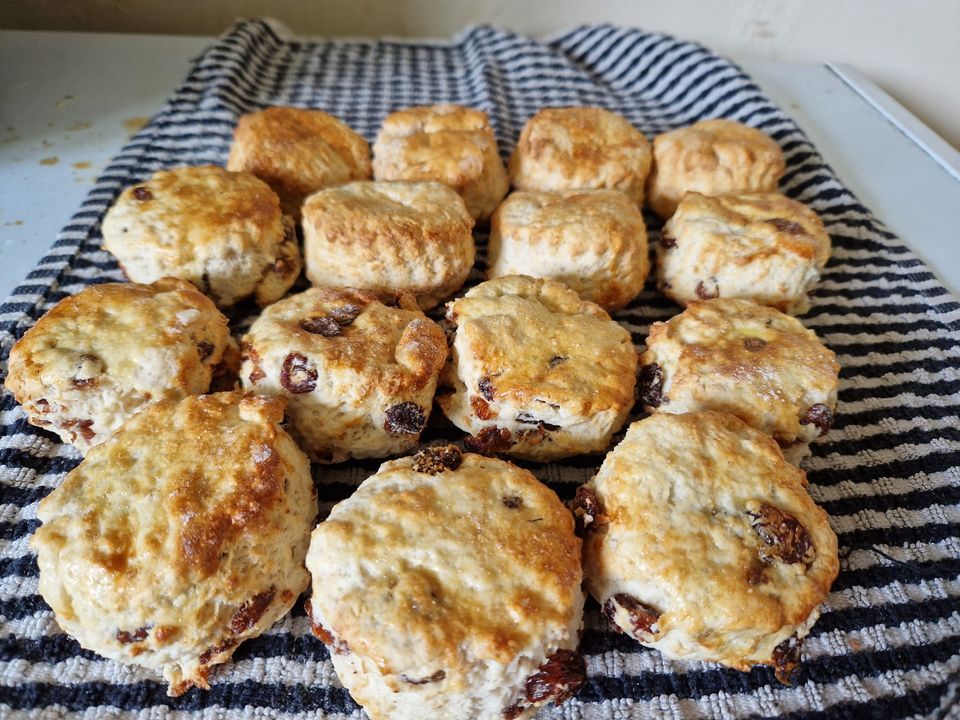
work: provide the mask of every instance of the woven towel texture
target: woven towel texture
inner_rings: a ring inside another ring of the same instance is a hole
[[[835,250],[804,321],[836,352],[843,366],[837,424],[807,462],[812,496],[827,510],[840,541],[842,570],[806,645],[798,684],[781,687],[767,667],[743,673],[708,664],[672,662],[612,631],[590,604],[582,643],[590,679],[576,700],[541,712],[540,718],[596,719],[647,718],[943,718],[956,713],[960,664],[960,388],[960,305],[917,258],[845,189],[796,125],[766,99],[741,69],[697,46],[665,36],[605,26],[584,27],[544,43],[485,27],[473,28],[447,43],[289,41],[264,21],[241,22],[201,56],[167,105],[114,159],[42,263],[0,308],[1,373],[11,345],[52,304],[92,283],[123,279],[115,261],[100,248],[99,220],[121,189],[163,167],[224,162],[238,115],[276,103],[318,108],[334,113],[372,141],[386,113],[408,105],[455,101],[489,112],[506,158],[527,118],[544,105],[599,105],[621,113],[649,136],[709,117],[729,117],[759,128],[781,143],[788,163],[784,192],[818,210],[833,238]],[[89,719],[126,714],[142,717],[361,717],[361,711],[337,681],[324,646],[312,637],[301,605],[267,634],[238,648],[234,662],[212,673],[213,689],[170,700],[156,674],[106,661],[62,634],[37,591],[37,564],[27,541],[36,528],[36,506],[80,460],[76,452],[31,426],[8,392],[0,398],[4,436],[0,442],[0,713],[44,718],[74,711]],[[359,462],[315,471],[323,513],[376,469],[378,462]],[[679,312],[650,286],[629,308],[616,314],[641,347],[650,323]],[[530,467],[565,499],[598,468],[600,457]],[[482,268],[485,237],[478,236]],[[443,438],[434,428],[425,440]]]

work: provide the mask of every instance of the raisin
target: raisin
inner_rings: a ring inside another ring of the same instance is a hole
[[[201,362],[202,362],[212,355],[214,351],[214,345],[208,342],[204,341],[200,341],[197,345],[199,355]]]
[[[270,589],[254,596],[242,604],[231,619],[229,627],[233,633],[240,634],[252,628],[260,619],[270,605],[275,595],[275,588],[271,587]]]
[[[518,509],[523,505],[521,496],[503,496],[502,501],[503,505],[511,509]]]
[[[72,383],[75,387],[79,388],[83,388],[92,386],[96,385],[98,381],[94,376],[90,378],[73,378]]]
[[[675,238],[661,231],[660,242],[661,246],[665,249],[667,249],[675,247],[677,243]]]
[[[426,425],[426,417],[421,407],[409,400],[392,406],[386,409],[384,428],[388,433],[396,434],[418,435]]]
[[[448,445],[449,446],[431,447],[425,448],[414,455],[412,467],[414,471],[433,475],[450,470],[455,470],[462,464],[462,454],[456,446]]]
[[[413,679],[404,674],[401,675],[401,679],[405,682],[414,685],[422,685],[443,680],[446,676],[445,671],[441,669],[427,677],[418,679]]]
[[[824,404],[818,403],[809,407],[801,418],[799,423],[803,425],[811,424],[815,425],[819,430],[820,435],[826,434],[830,429],[834,421],[834,412]]]
[[[641,640],[655,635],[658,631],[656,626],[661,614],[653,608],[640,601],[628,594],[618,593],[604,603],[603,612],[614,626],[619,627],[615,620],[618,606],[628,613],[634,637]]]
[[[483,398],[491,402],[494,398],[495,389],[489,377],[480,377],[478,384],[479,390]]]
[[[778,681],[785,685],[791,685],[800,666],[801,658],[802,641],[799,637],[793,636],[782,642],[773,650],[772,659],[775,675]]]
[[[341,326],[337,323],[335,319],[329,316],[317,316],[301,321],[300,328],[308,333],[320,335],[324,337],[333,337],[341,335]]]
[[[252,368],[248,378],[251,384],[255,384],[266,376],[261,364],[261,358],[255,349],[247,343],[241,343],[241,351],[243,358],[250,361]]]
[[[524,412],[520,412],[515,416],[515,420],[519,423],[537,425],[540,421],[528,413]]]
[[[720,291],[718,281],[714,276],[704,281],[703,280],[699,281],[695,289],[696,296],[703,300],[707,300],[716,298],[720,296]]]
[[[806,231],[803,226],[795,222],[782,218],[776,218],[765,221],[769,224],[776,228],[778,231],[793,235],[796,234],[802,234]]]
[[[89,419],[81,420],[69,420],[61,423],[61,427],[70,430],[74,440],[78,434],[88,441],[90,441],[97,435],[92,429],[93,421]]]
[[[595,492],[591,488],[581,485],[577,489],[572,505],[572,512],[574,517],[576,534],[582,538],[588,530],[594,529],[595,525],[606,522],[603,506]]]
[[[495,426],[490,426],[482,429],[474,436],[467,436],[464,440],[465,447],[470,451],[489,456],[508,451],[512,447],[511,434],[508,429],[502,429]]]
[[[767,345],[766,341],[760,338],[748,337],[743,340],[743,344],[746,350],[755,352],[760,350]]]
[[[476,417],[482,420],[488,420],[497,416],[496,412],[491,410],[489,405],[486,400],[476,396],[471,396],[470,401],[471,407]]]
[[[362,312],[361,308],[356,305],[348,303],[342,306],[335,308],[330,311],[330,315],[337,324],[342,327],[350,325]]]
[[[280,379],[282,387],[294,394],[302,394],[315,390],[318,373],[314,365],[303,355],[297,352],[288,354],[282,366]]]
[[[765,503],[759,503],[756,509],[748,508],[747,512],[751,519],[751,525],[763,543],[760,548],[759,555],[762,560],[777,559],[787,564],[802,563],[808,564],[813,561],[815,554],[812,540],[806,528],[793,516]]]
[[[549,361],[549,368],[552,369],[556,368],[558,365],[568,360],[569,356],[553,355]]]
[[[307,599],[304,604],[304,608],[307,616],[310,622],[312,634],[334,652],[339,654],[343,654],[349,652],[349,647],[346,642],[338,639],[321,624],[315,621],[312,612],[312,605],[310,599]]]
[[[526,702],[532,705],[551,700],[559,704],[574,696],[586,680],[586,665],[583,657],[571,650],[561,649],[552,654],[526,681],[524,689]]]
[[[638,387],[639,397],[641,401],[645,406],[654,407],[659,407],[662,401],[663,375],[662,370],[658,364],[652,363],[641,368],[638,378]]]
[[[199,658],[200,665],[208,665],[214,657],[228,651],[237,645],[238,641],[233,638],[227,638],[217,645],[213,646],[204,651]]]
[[[153,199],[153,195],[147,187],[143,186],[138,186],[133,188],[132,193],[134,198],[140,201],[148,201]]]
[[[144,626],[132,631],[128,631],[118,630],[116,634],[117,641],[124,644],[128,644],[140,642],[146,639],[149,633],[149,627]]]

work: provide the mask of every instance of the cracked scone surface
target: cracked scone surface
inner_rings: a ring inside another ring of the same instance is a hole
[[[313,285],[323,287],[347,286],[364,288],[380,292],[407,291],[414,295],[423,310],[434,307],[462,286],[474,262],[475,246],[472,234],[473,221],[461,197],[453,190],[437,182],[356,182],[312,194],[304,204],[302,221],[307,276]]]
[[[289,107],[272,107],[241,116],[236,127],[226,166],[228,170],[248,172],[265,181],[279,196],[284,213],[299,219],[301,204],[308,195],[320,189],[369,178],[371,174],[370,148],[365,139],[336,117],[323,111]]]
[[[573,517],[556,495],[529,472],[500,460],[462,453],[454,446],[427,448],[416,455],[387,462],[348,499],[338,504],[313,533],[306,562],[314,580],[310,610],[316,634],[327,643],[338,677],[373,720],[419,720],[426,717],[453,720],[497,720],[532,717],[537,707],[550,700],[562,700],[583,683],[583,661],[575,654],[582,617],[580,542],[574,533]]]
[[[633,405],[637,358],[629,332],[614,321],[598,305],[581,300],[577,294],[559,282],[522,276],[507,276],[482,283],[448,305],[447,318],[457,326],[449,363],[443,370],[438,401],[444,413],[456,426],[472,435],[467,441],[470,448],[487,453],[505,453],[523,458],[544,461],[606,449],[613,433],[621,427]]]
[[[446,338],[441,328],[421,312],[410,294],[402,293],[382,298],[369,291],[344,288],[313,288],[273,304],[256,319],[241,344],[244,359],[241,369],[241,387],[251,392],[285,397],[294,432],[311,458],[320,462],[338,462],[351,458],[381,457],[406,451],[415,446],[430,414],[438,376],[447,356]]]
[[[137,414],[108,441],[96,447],[39,506],[37,515],[42,524],[31,540],[40,567],[39,592],[54,611],[58,624],[85,648],[114,660],[162,670],[172,696],[180,695],[192,686],[207,688],[210,668],[229,660],[237,644],[263,632],[290,609],[309,581],[304,562],[317,504],[308,460],[280,426],[284,403],[277,399],[221,393],[158,403]]]
[[[782,151],[778,143],[761,131],[731,120],[711,119],[659,135],[653,140],[653,162],[646,189],[648,205],[663,219],[669,218],[686,192],[694,191],[707,195],[741,191],[750,192],[774,192],[786,168]]]
[[[267,184],[250,174],[233,172],[214,166],[197,166],[158,171],[144,182],[126,189],[107,213],[102,224],[103,247],[115,256],[128,278],[134,282],[149,283],[167,275],[187,280],[207,294],[221,307],[228,307],[251,296],[262,306],[279,299],[294,283],[302,268],[301,259],[293,222],[282,215],[278,198]]]
[[[151,403],[207,392],[213,379],[231,365],[236,373],[236,348],[230,336],[227,320],[212,302],[189,283],[173,278],[164,278],[148,285],[131,283],[108,283],[91,286],[59,302],[38,320],[11,349],[5,385],[21,403],[30,423],[57,433],[63,441],[74,445],[83,453],[105,440],[134,413]]]
[[[652,159],[651,147],[645,136],[621,115],[596,107],[556,107],[539,110],[525,125],[508,165],[511,184],[518,190],[536,190],[552,192],[571,189],[608,189],[621,191],[639,206],[643,204],[644,190]]]
[[[815,286],[830,255],[831,242],[821,220],[811,208],[777,193],[736,193],[709,197],[696,192],[687,192],[661,234],[661,242],[656,244],[658,283],[662,291],[681,306],[698,299],[729,297],[746,299],[793,314],[805,313],[810,307],[808,293]]]
[[[691,303],[686,310],[667,321],[652,324],[641,361],[639,397],[649,412],[678,413],[713,410],[730,413],[777,440],[794,460],[807,453],[807,443],[829,430],[836,410],[839,366],[834,353],[824,346],[813,331],[805,328],[798,320],[776,310],[744,300],[723,298]]]
[[[552,193],[527,191],[514,192],[497,209],[491,221],[487,275],[491,278],[515,274],[526,274],[560,281],[579,294],[581,298],[598,304],[606,310],[622,308],[642,290],[649,268],[646,229],[641,212],[622,192],[608,190],[575,190]]]
[[[786,682],[799,662],[800,642],[818,618],[820,606],[838,572],[837,541],[826,514],[807,494],[804,473],[786,461],[773,440],[726,413],[705,412],[679,415],[656,414],[631,425],[623,441],[607,456],[595,478],[579,490],[573,509],[584,529],[584,566],[588,588],[612,624],[635,639],[675,659],[719,662],[743,671],[756,664],[774,665],[778,678]]]
[[[373,172],[375,180],[394,181],[436,181],[448,186],[461,195],[471,216],[480,220],[487,220],[508,191],[509,183],[505,167],[498,153],[496,139],[487,114],[482,111],[454,104],[412,107],[392,113],[386,117],[374,144]]]

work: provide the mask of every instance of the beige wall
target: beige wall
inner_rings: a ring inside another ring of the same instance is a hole
[[[472,0],[463,3],[440,0],[113,0],[0,0],[0,27],[196,34],[218,34],[237,16],[269,15],[282,21],[296,33],[306,35],[443,37],[469,24],[486,23],[532,35],[549,34],[583,22],[610,22],[662,31],[698,41],[733,58],[757,60],[838,61],[855,65],[955,146],[960,147],[960,0],[689,0]]]

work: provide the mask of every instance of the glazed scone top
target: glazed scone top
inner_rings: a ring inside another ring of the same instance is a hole
[[[510,159],[508,168],[512,184],[516,189],[552,191],[568,189],[606,188],[622,191],[639,206],[643,202],[644,186],[652,158],[650,145],[646,138],[623,117],[615,113],[596,107],[543,108],[528,121],[521,133],[517,146]]]
[[[515,275],[493,279],[476,286],[448,306],[447,317],[457,324],[455,344],[459,351],[460,375],[464,378],[485,377],[491,382],[499,401],[523,406],[532,403],[555,404],[576,415],[589,415],[608,409],[632,405],[636,356],[629,332],[611,320],[608,314],[596,304],[581,300],[576,293],[557,281]]]
[[[739,191],[773,192],[786,168],[781,148],[777,142],[761,131],[738,122],[725,119],[711,119],[659,135],[653,141],[654,162],[647,189],[648,203],[661,218],[669,218],[686,191],[695,191],[708,195]]]
[[[314,616],[337,640],[376,665],[389,684],[402,688],[400,672],[412,678],[428,677],[443,669],[449,690],[465,688],[477,659],[509,665],[516,656],[537,647],[544,656],[557,648],[540,648],[545,637],[565,638],[581,604],[580,542],[573,533],[573,518],[554,493],[529,472],[499,460],[466,453],[454,468],[423,460],[429,449],[418,455],[387,462],[347,500],[337,505],[313,533],[307,564],[314,573],[323,568],[322,582],[316,584],[312,600]]]
[[[282,199],[285,212],[298,216],[300,203],[309,194],[322,188],[371,177],[370,149],[365,139],[333,115],[322,111],[288,107],[270,107],[258,112],[242,115],[238,122],[226,167],[230,170],[242,170],[253,174],[266,182]]]
[[[661,642],[672,655],[715,660],[746,670],[755,662],[770,662],[774,647],[795,633],[807,634],[808,620],[827,593],[838,571],[837,542],[825,512],[808,496],[804,472],[785,461],[775,441],[726,413],[705,412],[679,415],[656,414],[631,425],[623,441],[607,457],[591,485],[602,506],[601,520],[587,530],[585,557],[589,588],[601,600],[624,592],[660,614],[650,644]]]
[[[808,416],[809,409],[820,404],[828,410],[831,418],[836,405],[839,367],[834,353],[823,345],[812,330],[807,329],[796,319],[773,309],[744,300],[719,298],[713,300],[690,303],[685,311],[667,321],[652,324],[647,341],[647,349],[640,359],[641,366],[658,365],[662,374],[659,411],[681,413],[707,409],[731,413],[786,445],[798,440],[808,441],[825,431],[818,418]],[[649,409],[656,407],[647,394],[645,401]],[[641,367],[641,386],[648,371]],[[641,396],[650,391],[641,388]]]

